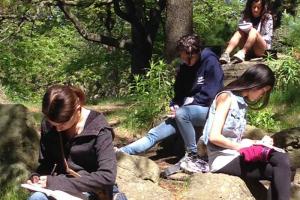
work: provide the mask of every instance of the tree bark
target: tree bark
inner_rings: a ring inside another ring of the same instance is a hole
[[[121,10],[119,0],[114,0],[114,8],[117,15],[131,24],[131,31],[132,47],[129,51],[131,56],[131,70],[132,74],[144,74],[150,66],[150,61],[152,56],[153,46],[158,30],[161,19],[161,14],[165,8],[165,0],[161,0],[157,1],[157,7],[149,10],[147,13],[144,8],[145,2],[137,0],[127,0],[125,5],[127,10]]]
[[[167,60],[167,62],[171,62],[176,56],[176,43],[179,38],[184,35],[193,33],[192,32],[192,27],[193,5],[193,1],[191,0],[167,0],[167,4],[166,8],[167,10],[166,25],[165,30],[166,28],[166,41],[165,52]]]
[[[153,45],[151,40],[147,39],[147,34],[141,33],[136,27],[132,27],[132,38],[133,44],[132,42],[133,47],[130,53],[131,55],[131,70],[132,74],[145,74],[145,73],[150,66],[150,62],[152,55]]]

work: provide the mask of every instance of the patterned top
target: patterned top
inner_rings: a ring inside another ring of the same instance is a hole
[[[216,99],[220,94],[225,92],[231,95],[231,105],[226,118],[222,131],[222,135],[231,140],[231,141],[240,142],[245,131],[246,124],[245,113],[246,115],[246,110],[248,106],[243,97],[235,95],[230,91],[223,91],[217,95],[213,102],[209,111],[209,115],[204,128],[202,138],[207,147],[208,156],[210,169],[211,172],[214,172],[220,169],[229,163],[235,158],[240,155],[238,151],[217,146],[209,142],[209,136],[215,115],[216,111]]]
[[[254,26],[254,27],[261,35],[266,42],[267,46],[267,49],[271,49],[272,44],[273,28],[273,18],[271,14],[265,14],[265,19],[263,24],[261,20],[260,20],[257,26]],[[250,19],[246,19],[242,16],[239,22],[240,23],[247,22],[251,22]]]

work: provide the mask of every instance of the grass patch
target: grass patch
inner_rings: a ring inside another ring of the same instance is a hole
[[[268,107],[258,112],[249,110],[248,115],[249,123],[255,126],[266,130],[272,132],[276,132],[285,129],[296,127],[300,125],[300,103],[299,99],[300,99],[299,87],[295,86],[291,86],[283,90],[273,90]]]
[[[19,185],[15,185],[11,184],[4,188],[1,188],[0,195],[0,200],[16,200],[27,199],[29,195],[29,192],[24,189],[22,189]]]
[[[270,102],[270,108],[271,106],[273,113],[274,111],[274,118],[275,120],[280,122],[281,126],[280,125],[280,129],[295,127],[300,125],[300,95],[299,91],[300,87],[289,87],[286,91],[281,91],[275,90],[272,95]]]

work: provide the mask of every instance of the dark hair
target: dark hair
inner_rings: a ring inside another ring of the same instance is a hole
[[[254,3],[261,2],[262,6],[261,17],[260,15],[260,20],[262,23],[263,26],[267,18],[267,14],[270,14],[268,7],[269,6],[267,0],[247,0],[245,8],[242,12],[244,19],[248,19],[252,22],[254,21],[254,17],[252,15],[252,4]]]
[[[200,51],[201,42],[199,37],[197,35],[193,34],[189,34],[181,37],[177,42],[176,50],[179,52],[184,51],[188,54],[198,54]]]
[[[251,89],[255,88],[259,89],[264,87],[267,86],[271,86],[271,88],[273,88],[275,84],[275,76],[273,72],[267,65],[263,64],[257,64],[249,68],[237,79],[228,84],[223,90],[229,90],[233,92],[239,93],[242,91]],[[251,107],[252,108],[256,109],[260,109],[266,106],[268,103],[271,91],[270,91],[262,97],[259,101],[255,102],[248,102]],[[259,104],[259,105],[260,106],[256,107],[255,106]]]
[[[82,90],[76,87],[64,85],[54,85],[50,87],[49,87],[46,92],[43,98],[42,105],[42,111],[45,116],[50,120],[54,122],[59,123],[67,122],[73,115],[78,105],[84,105],[85,101],[85,96]]]

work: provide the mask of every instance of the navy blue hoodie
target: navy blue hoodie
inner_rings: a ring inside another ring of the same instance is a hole
[[[213,100],[215,96],[223,87],[223,80],[224,76],[223,71],[219,63],[218,58],[210,49],[206,48],[201,52],[200,59],[192,66],[188,66],[184,63],[180,65],[176,78],[174,88],[175,95],[170,104],[170,106],[175,105],[175,104],[180,106],[185,105],[198,105],[202,106],[209,107]],[[187,101],[187,97],[191,97],[188,103]]]

